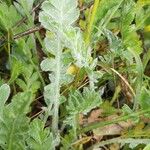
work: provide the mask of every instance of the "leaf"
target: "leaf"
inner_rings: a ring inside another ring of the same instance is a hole
[[[56,67],[55,69],[56,66],[56,62],[55,59],[51,58],[52,59],[47,58],[41,62],[41,69],[44,71],[55,71]]]
[[[16,80],[16,84],[25,92],[29,91],[33,93],[33,94],[37,92],[37,91],[40,87],[41,84],[39,80],[39,74],[36,72],[35,71],[32,65],[28,65],[28,67],[25,63],[23,67],[22,65],[23,70],[22,68],[22,74],[23,78],[19,79]]]
[[[10,94],[10,87],[6,84],[2,84],[4,85],[0,86],[0,118],[1,118],[3,111],[4,106]]]
[[[143,110],[149,109],[150,105],[150,93],[144,86],[141,90],[140,99],[139,97],[140,102],[139,102]]]
[[[141,54],[142,52],[142,42],[140,40],[138,35],[136,31],[136,26],[132,24],[133,21],[135,17],[136,13],[136,3],[132,0],[125,0],[123,4],[121,16],[121,30],[122,38],[124,45],[128,48],[133,49],[131,50],[137,53],[137,54]]]
[[[32,101],[32,96],[31,92],[25,92],[23,93],[19,93],[13,97],[12,102],[6,106],[7,111],[9,111],[8,116],[9,114],[12,118],[15,117],[15,118],[19,115],[26,115],[30,110],[30,105]]]
[[[2,120],[0,120],[0,136],[1,142],[0,146],[4,148],[2,149],[10,149],[22,150],[26,149],[25,139],[27,138],[28,131],[29,117],[28,119],[26,115],[30,110],[30,105],[32,101],[32,96],[30,92],[26,92],[24,93],[20,93],[13,97],[12,102],[9,104],[5,106],[3,113],[4,114]]]
[[[68,134],[67,134],[63,137],[61,142],[62,146],[61,146],[60,150],[66,150],[70,148],[73,150],[74,150],[71,144],[75,141],[75,134],[73,130],[70,130]]]
[[[81,68],[84,66],[85,67],[89,67],[89,59],[91,56],[91,49],[87,47],[86,46],[83,38],[82,33],[79,28],[72,29],[74,28],[68,28],[65,33],[66,36],[65,43],[66,46],[71,49],[71,53],[73,58],[74,58],[75,62],[76,65]]]
[[[149,144],[142,150],[150,150],[150,144]]]
[[[89,88],[85,88],[83,92],[83,93],[82,95],[79,91],[75,91],[75,92],[70,94],[69,97],[68,101],[67,110],[70,115],[77,114],[81,113],[86,114],[94,108],[100,106],[100,105],[102,102],[101,98],[99,94],[100,93],[98,93],[93,90],[87,89]]]
[[[46,38],[44,40],[45,45],[46,49],[46,51],[52,54],[52,55],[56,55],[57,45],[58,45],[57,40],[57,38],[53,35],[48,35],[51,33],[47,32],[46,34]]]
[[[15,58],[13,59],[11,60],[13,60],[12,65],[11,72],[11,76],[9,80],[9,83],[12,84],[18,77],[22,72],[23,67],[22,69],[22,63]]]
[[[17,79],[16,82],[17,85],[24,91],[26,91],[26,83],[21,79]]]
[[[0,29],[4,30],[8,30],[7,31],[12,28],[12,25],[13,27],[15,23],[20,19],[21,19],[21,17],[17,12],[14,6],[13,5],[7,6],[5,2],[1,2],[3,3],[0,3]]]
[[[147,5],[150,4],[150,1],[148,0],[138,0],[138,4],[139,3],[143,5]]]
[[[56,0],[47,0],[49,1],[45,1],[42,6],[43,12],[40,13],[40,17],[39,18],[42,23],[43,26],[50,30],[53,28],[54,30],[54,28],[59,30],[60,24],[62,27],[62,24],[64,28],[68,28],[66,27],[70,26],[78,19],[79,15],[79,11],[77,9],[77,4],[78,4],[76,0],[60,0],[62,1]]]
[[[28,129],[29,119],[28,119],[24,116],[18,116],[18,118],[11,118],[6,115],[5,114],[5,118],[4,120],[0,122],[0,140],[1,138],[0,146],[4,149],[9,149],[24,150],[26,149],[25,140],[27,137]]]
[[[30,149],[37,150],[54,150],[54,141],[52,135],[52,133],[50,133],[50,130],[46,128],[44,130],[44,125],[42,121],[43,120],[37,119],[36,119],[32,121],[30,125],[29,136],[29,138],[27,140],[27,144],[28,144]]]
[[[123,7],[123,9],[121,13],[123,16],[121,18],[121,26],[122,30],[125,30],[123,31],[127,30],[127,29],[131,24],[135,17],[135,12],[136,14],[135,9],[135,5],[136,3],[132,0],[125,0],[122,7]]]
[[[113,16],[118,9],[122,2],[122,0],[101,0],[98,8],[97,13],[95,20],[95,26],[101,26],[106,27],[107,24]]]
[[[121,39],[120,39],[111,32],[110,30],[104,29],[104,34],[107,38],[109,42],[109,44],[110,50],[116,54],[120,54],[122,49],[122,44]]]
[[[122,110],[125,116],[126,115],[130,115],[132,120],[136,123],[138,123],[140,119],[138,115],[134,115],[134,112],[128,105],[124,104],[123,108],[122,106]]]
[[[47,105],[49,106],[49,105],[54,103],[55,91],[55,87],[54,83],[50,83],[52,84],[48,84],[48,85],[44,87],[44,99]]]

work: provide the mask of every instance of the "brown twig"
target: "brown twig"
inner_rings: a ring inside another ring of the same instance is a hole
[[[19,39],[20,38],[28,35],[36,32],[44,28],[41,24],[40,26],[29,29],[27,31],[19,33],[15,35],[14,35],[13,39]]]

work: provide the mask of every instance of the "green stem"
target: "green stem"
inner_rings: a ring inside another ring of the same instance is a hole
[[[92,14],[91,14],[87,28],[87,33],[85,41],[86,45],[89,45],[90,41],[91,34],[93,27],[95,19],[95,18],[99,4],[100,0],[95,0],[94,5],[92,10]]]
[[[60,90],[60,82],[61,66],[61,54],[62,56],[61,41],[59,37],[58,38],[58,46],[56,58],[56,63],[57,61],[56,67],[56,71],[55,84],[55,88],[54,92],[55,90],[54,104],[53,109],[54,107],[53,111],[52,126],[53,134],[56,136],[58,136],[59,132],[58,131],[59,115],[59,106]]]
[[[110,121],[100,122],[94,123],[87,126],[83,128],[78,132],[79,134],[82,133],[87,132],[94,129],[99,128],[101,128],[105,126],[117,123],[121,121],[125,121],[129,119],[132,119],[134,115],[135,116],[138,116],[148,112],[150,112],[149,108],[148,110],[144,110],[137,112],[124,116],[122,116]]]
[[[10,56],[11,50],[10,46],[11,48],[10,41],[10,30],[8,30],[8,36],[7,34],[8,43],[7,41],[8,53],[9,61],[9,65],[12,65],[11,64],[11,57]],[[11,67],[12,66],[10,66],[10,67]]]
[[[116,143],[126,144],[135,143],[138,145],[139,144],[149,144],[150,143],[150,139],[137,139],[131,138],[123,139],[119,137],[120,138],[116,138],[105,141],[103,141],[92,146],[93,147],[88,148],[88,150],[93,150],[95,148],[101,147],[109,144]]]

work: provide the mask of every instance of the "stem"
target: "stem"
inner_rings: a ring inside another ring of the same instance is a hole
[[[10,46],[11,48],[10,41],[10,30],[8,30],[8,38],[7,36],[8,40],[7,44],[8,48],[8,52],[9,62],[10,68],[11,66],[11,57],[10,56],[11,50]]]
[[[150,139],[135,139],[131,138],[123,139],[119,137],[120,138],[116,138],[105,141],[103,141],[94,145],[87,149],[89,150],[93,150],[95,148],[101,147],[109,144],[116,143],[126,144],[127,142],[127,144],[132,143],[136,143],[137,145],[140,144],[149,144],[150,143]]]
[[[78,132],[79,134],[82,133],[87,132],[93,129],[100,128],[104,127],[105,126],[117,123],[121,121],[125,121],[134,117],[134,116],[138,116],[148,112],[150,112],[150,110],[146,109],[148,110],[144,110],[130,114],[126,115],[127,116],[122,116],[110,121],[100,122],[94,123],[87,126],[82,129]]]
[[[95,0],[94,5],[92,11],[92,13],[90,17],[87,29],[87,33],[85,41],[85,42],[88,46],[90,42],[91,33],[93,28],[93,23],[94,25],[95,18],[99,4],[100,0]]]
[[[42,26],[39,26],[31,28],[24,32],[19,33],[13,36],[15,37],[13,37],[15,40],[23,37],[29,35],[38,31],[39,31],[45,27]]]
[[[52,130],[54,135],[57,136],[58,136],[59,132],[58,131],[59,115],[59,106],[60,90],[60,81],[61,65],[61,56],[62,52],[61,47],[61,41],[58,35],[58,47],[57,51],[56,60],[57,64],[56,65],[56,71],[55,86],[55,90],[54,105],[53,115],[52,124]]]

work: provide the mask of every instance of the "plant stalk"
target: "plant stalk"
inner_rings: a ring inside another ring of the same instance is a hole
[[[52,124],[52,128],[53,134],[57,137],[59,133],[58,129],[59,117],[59,106],[60,90],[60,81],[61,65],[61,54],[62,56],[61,41],[59,35],[58,37],[58,45],[56,59],[57,64],[56,67],[56,71],[55,86],[55,93],[53,111],[54,111],[53,113]]]
[[[100,0],[95,0],[94,3],[91,16],[90,17],[89,22],[87,28],[87,33],[85,41],[86,45],[89,45],[90,41],[91,34],[93,27],[95,19],[95,18],[99,4]]]
[[[145,113],[146,113],[150,112],[150,110],[148,109],[146,110],[144,110],[130,114],[126,115],[127,116],[122,116],[110,121],[99,122],[91,124],[83,128],[78,132],[79,134],[84,133],[97,128],[101,128],[105,126],[117,123],[121,121],[125,121],[129,119],[131,119],[135,116],[139,116]]]

